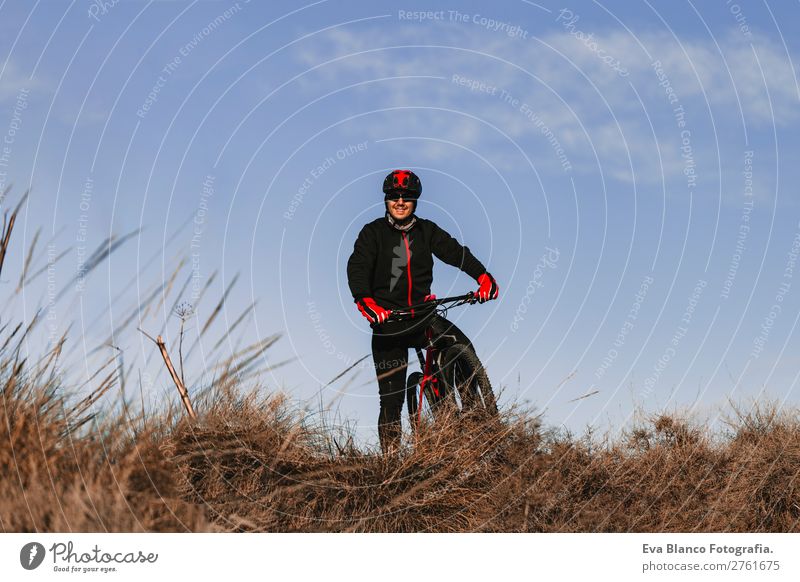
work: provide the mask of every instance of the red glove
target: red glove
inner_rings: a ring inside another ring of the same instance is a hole
[[[480,286],[476,294],[479,302],[483,303],[489,300],[497,299],[499,295],[499,288],[494,278],[488,272],[481,275],[478,279]]]
[[[356,302],[361,313],[371,324],[376,323],[383,323],[388,318],[392,311],[383,308],[376,304],[373,298],[369,297],[365,297],[356,301]]]
[[[422,300],[425,302],[432,301],[436,300],[436,295],[434,294],[429,294]]]

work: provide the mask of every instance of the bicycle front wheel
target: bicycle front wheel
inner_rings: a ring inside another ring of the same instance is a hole
[[[412,429],[416,428],[417,420],[426,419],[430,420],[438,418],[444,410],[446,401],[455,402],[453,397],[448,398],[447,387],[441,380],[441,374],[435,374],[426,382],[424,390],[419,389],[423,376],[420,372],[414,372],[407,378],[406,396],[407,406]],[[422,405],[422,410],[419,409],[420,401]],[[420,391],[423,392],[420,398]]]
[[[475,351],[466,344],[455,344],[444,352],[441,365],[445,382],[448,388],[460,401],[460,409],[464,412],[481,410],[495,416],[498,412],[494,394],[487,374]]]
[[[419,399],[419,388],[423,375],[417,371],[408,376],[406,391],[407,407],[412,430],[416,425],[418,415]]]

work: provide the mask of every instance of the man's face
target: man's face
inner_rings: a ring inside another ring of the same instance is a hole
[[[415,202],[411,200],[407,200],[403,198],[400,198],[396,200],[386,200],[387,209],[394,220],[402,221],[409,217],[414,211]]]

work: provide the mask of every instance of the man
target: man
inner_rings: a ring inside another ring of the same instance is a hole
[[[405,395],[408,348],[424,346],[424,321],[385,322],[392,310],[418,304],[433,298],[430,294],[433,275],[433,256],[464,271],[478,282],[477,298],[481,303],[498,297],[497,283],[470,251],[433,222],[416,216],[416,206],[422,190],[420,179],[411,170],[395,170],[385,178],[383,186],[386,214],[364,226],[358,236],[347,266],[348,284],[361,314],[372,324],[376,322],[372,338],[372,352],[379,385],[380,407],[378,429],[381,448],[385,454],[398,448],[401,436],[401,414]],[[459,341],[471,345],[465,335],[454,325],[443,318],[438,318],[436,332],[456,335]]]

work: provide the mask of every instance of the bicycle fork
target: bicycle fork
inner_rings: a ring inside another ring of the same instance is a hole
[[[416,348],[416,352],[423,372],[423,375],[419,385],[419,398],[417,412],[417,424],[421,421],[423,395],[426,387],[430,382],[432,392],[437,400],[428,404],[432,406],[437,402],[441,395],[439,390],[438,379],[432,371],[436,351],[431,340],[431,330],[426,330],[426,336],[428,340],[428,345],[424,358],[421,348]]]

